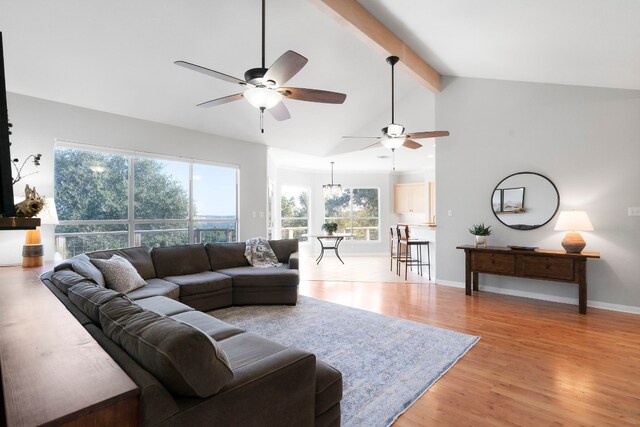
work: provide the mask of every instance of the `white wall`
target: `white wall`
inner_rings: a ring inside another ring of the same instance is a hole
[[[640,205],[640,91],[633,91],[462,78],[444,78],[442,91],[436,99],[436,127],[452,132],[437,148],[438,280],[461,284],[464,280],[464,254],[456,246],[473,242],[467,230],[474,223],[482,222],[494,226],[490,245],[518,244],[560,249],[564,233],[553,231],[556,219],[538,230],[517,231],[500,224],[491,212],[490,201],[492,190],[501,179],[514,172],[529,171],[541,173],[553,181],[560,191],[560,210],[574,209],[587,211],[595,230],[582,233],[587,243],[586,251],[600,251],[603,259],[587,261],[588,290],[590,305],[640,311],[640,217],[627,217],[627,207]],[[535,294],[538,298],[577,302],[577,286],[559,283],[481,275],[481,286],[489,286],[499,292]]]
[[[61,139],[99,146],[153,153],[238,165],[240,169],[239,208],[239,240],[266,235],[266,215],[259,214],[266,211],[267,165],[267,146],[245,142],[156,123],[140,120],[10,93],[7,100],[10,120],[14,124],[11,149],[12,157],[24,158],[33,153],[43,154],[38,173],[17,184],[13,192],[21,194],[26,183],[36,187],[41,195],[52,196],[54,188],[53,153],[54,139]],[[24,231],[5,231],[0,234],[1,251],[0,264],[13,264],[21,262],[21,253],[24,236]],[[42,232],[46,259],[53,259],[54,249],[53,226],[44,226]]]

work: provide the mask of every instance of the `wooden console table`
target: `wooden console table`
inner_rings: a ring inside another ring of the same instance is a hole
[[[466,295],[472,295],[472,289],[478,292],[478,273],[500,275],[545,280],[575,283],[579,286],[579,314],[586,314],[587,295],[586,262],[587,258],[600,258],[600,254],[596,252],[584,252],[576,254],[567,253],[563,250],[557,250],[537,249],[533,251],[527,250],[517,250],[506,247],[491,247],[483,248],[470,245],[465,245],[456,247],[465,251],[465,289]]]
[[[49,289],[37,277],[45,268],[0,267],[0,367],[3,403],[0,407],[0,426],[70,425],[75,426],[134,426],[138,424],[138,387],[71,314]]]

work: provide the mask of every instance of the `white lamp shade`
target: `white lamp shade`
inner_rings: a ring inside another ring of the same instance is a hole
[[[273,107],[279,103],[282,99],[282,95],[278,92],[274,90],[266,88],[254,87],[256,88],[250,88],[244,91],[243,95],[246,100],[256,108],[263,108],[268,109]]]
[[[562,211],[560,214],[557,222],[554,229],[556,231],[590,231],[594,230],[586,212],[584,211]]]
[[[396,149],[400,147],[404,144],[405,140],[405,138],[382,138],[381,143],[385,148],[390,149]]]

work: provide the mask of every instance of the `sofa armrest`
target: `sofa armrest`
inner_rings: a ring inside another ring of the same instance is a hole
[[[189,425],[260,426],[275,424],[290,426],[314,426],[315,412],[316,358],[312,353],[289,347],[279,352],[234,370],[234,377],[218,394],[206,399],[190,399],[182,398],[177,401],[182,410],[169,421],[169,425],[181,425],[185,422]]]
[[[291,254],[289,258],[289,268],[292,269],[299,270],[299,252],[295,252]]]

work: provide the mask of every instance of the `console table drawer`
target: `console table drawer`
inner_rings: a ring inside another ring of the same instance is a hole
[[[525,256],[523,259],[523,269],[522,274],[527,277],[544,278],[572,281],[574,278],[574,263],[572,259],[566,259],[551,257]]]
[[[473,270],[490,273],[507,274],[515,274],[515,260],[514,255],[506,254],[486,253],[476,252],[473,257]]]

